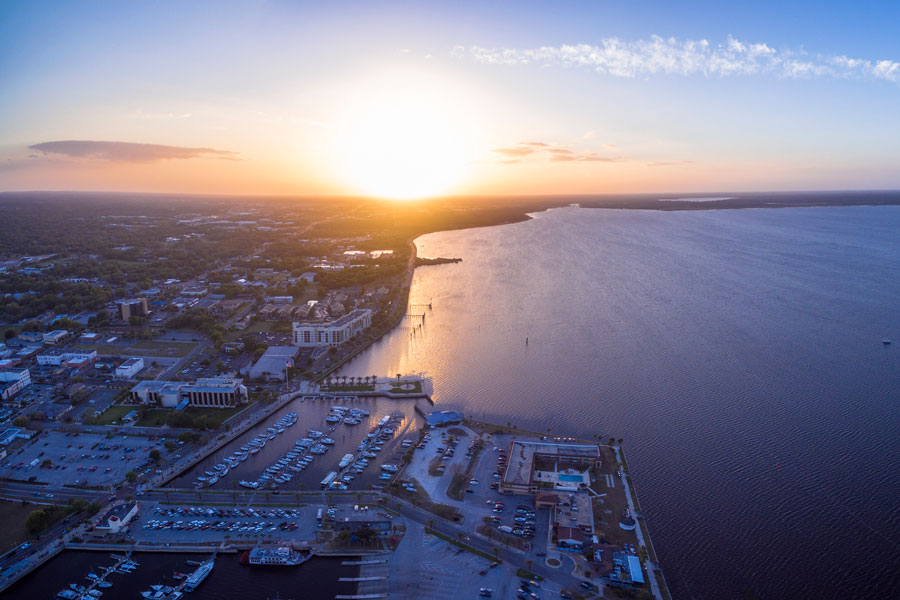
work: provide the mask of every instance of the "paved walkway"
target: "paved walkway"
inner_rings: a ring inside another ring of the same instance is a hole
[[[658,584],[656,576],[657,566],[649,560],[643,562],[647,572],[651,591],[656,600],[663,600],[663,596]],[[633,517],[638,521],[638,512],[634,504],[632,494],[627,479],[627,474],[624,468],[621,472],[621,481],[625,494],[629,508]],[[652,545],[649,539],[645,540],[642,528],[638,522],[635,532],[640,546],[644,546],[650,548]],[[623,464],[619,446],[613,446],[616,456],[617,463]]]

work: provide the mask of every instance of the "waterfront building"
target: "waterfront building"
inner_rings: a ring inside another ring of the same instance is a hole
[[[578,491],[586,480],[584,472],[592,467],[599,467],[601,463],[601,454],[598,446],[589,444],[560,443],[552,442],[534,442],[515,440],[510,443],[507,465],[500,483],[501,493],[537,495],[544,488],[554,489],[567,492]]]
[[[462,414],[455,411],[435,411],[425,416],[426,425],[430,428],[434,428],[439,427],[457,424],[461,423],[463,417]]]
[[[382,511],[367,506],[353,505],[339,505],[334,517],[334,528],[335,532],[347,531],[351,533],[358,533],[364,530],[374,531],[377,535],[385,535],[391,532],[391,521],[387,514]]]
[[[286,379],[286,370],[293,366],[295,358],[299,351],[298,346],[270,346],[254,365],[249,369],[249,377],[252,379],[262,379],[282,381]]]
[[[167,408],[174,408],[184,406],[227,408],[248,403],[248,392],[241,379],[225,377],[215,377],[211,378],[202,378],[193,383],[169,381],[141,381],[129,391],[129,395],[132,402]]]
[[[139,509],[139,502],[121,504],[112,508],[101,516],[94,528],[98,532],[106,534],[114,534],[118,533],[124,528],[138,515]]]
[[[337,346],[345,342],[371,326],[372,311],[368,309],[357,309],[333,321],[325,323],[293,323],[293,345],[301,347]]]

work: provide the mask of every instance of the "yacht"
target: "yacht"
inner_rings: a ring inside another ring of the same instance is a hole
[[[347,466],[352,462],[354,458],[353,454],[348,453],[343,456],[339,463],[339,468],[343,468]]]
[[[76,600],[81,596],[73,590],[68,589],[64,589],[58,592],[56,597],[63,600]]]
[[[307,433],[309,438],[316,439],[323,437],[323,433],[319,431],[310,429]]]
[[[334,445],[335,441],[333,439],[329,438],[324,438],[320,440],[320,443],[326,445]]]
[[[398,471],[398,467],[396,465],[388,464],[383,464],[382,466],[381,464],[381,469],[389,473],[393,473]]]
[[[184,590],[188,592],[193,592],[199,584],[205,580],[212,570],[214,566],[214,560],[210,559],[200,564],[196,571],[187,577],[184,584]]]

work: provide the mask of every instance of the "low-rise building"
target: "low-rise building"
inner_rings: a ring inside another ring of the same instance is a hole
[[[118,378],[129,378],[138,374],[145,366],[143,358],[138,357],[134,357],[128,359],[123,363],[115,368],[115,376]]]
[[[32,383],[29,369],[25,368],[12,368],[0,372],[0,400],[8,400]]]
[[[347,531],[351,533],[359,533],[366,530],[372,531],[376,535],[388,535],[391,530],[391,519],[383,510],[359,505],[339,505],[334,516],[334,530],[338,532]]]
[[[51,349],[48,351],[40,354],[36,357],[39,365],[46,366],[51,365],[56,366],[60,366],[73,361],[77,363],[84,361],[91,363],[95,361],[98,353],[94,350],[87,351],[75,350],[63,350]]]
[[[537,495],[542,488],[566,491],[576,491],[581,488],[585,478],[584,472],[592,467],[599,466],[601,461],[599,446],[588,444],[560,443],[554,442],[535,442],[515,440],[510,445],[507,465],[500,483],[500,491],[504,493]]]
[[[248,374],[251,379],[265,379],[281,381],[285,380],[287,368],[293,367],[293,362],[299,351],[299,348],[295,346],[270,346],[254,365],[250,369]]]
[[[139,513],[139,503],[136,502],[132,503],[127,503],[116,506],[110,509],[102,515],[93,529],[101,533],[116,534],[123,530]]]
[[[225,408],[247,403],[248,399],[248,392],[241,379],[225,377],[216,377],[212,378],[202,378],[193,383],[168,381],[143,381],[139,383],[130,390],[129,395],[132,402],[141,403],[151,406],[158,406],[166,408],[176,408],[185,401],[187,406]]]
[[[293,323],[293,345],[303,347],[332,346],[342,344],[371,326],[372,311],[368,309],[357,309],[329,323]]]
[[[64,330],[54,330],[43,334],[43,342],[50,344],[55,344],[62,340],[68,335],[68,331]]]

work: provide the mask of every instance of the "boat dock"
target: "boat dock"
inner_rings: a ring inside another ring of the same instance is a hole
[[[342,577],[337,580],[340,582],[367,582],[387,580],[387,576],[371,576],[369,577]]]
[[[386,559],[377,559],[375,560],[346,561],[342,561],[341,566],[356,566],[376,564],[385,564],[389,561]]]
[[[106,567],[102,569],[102,574],[97,575],[92,572],[88,575],[89,582],[87,586],[82,586],[78,584],[71,584],[66,588],[57,593],[57,597],[66,600],[78,600],[99,598],[104,593],[96,588],[107,588],[112,587],[112,583],[105,580],[112,572],[126,573],[130,573],[138,564],[130,558],[131,553],[129,551],[126,555],[112,554],[109,556],[116,561],[113,565]]]
[[[379,594],[373,594],[351,595],[336,595],[334,600],[371,600],[387,598],[389,594],[383,593]]]

